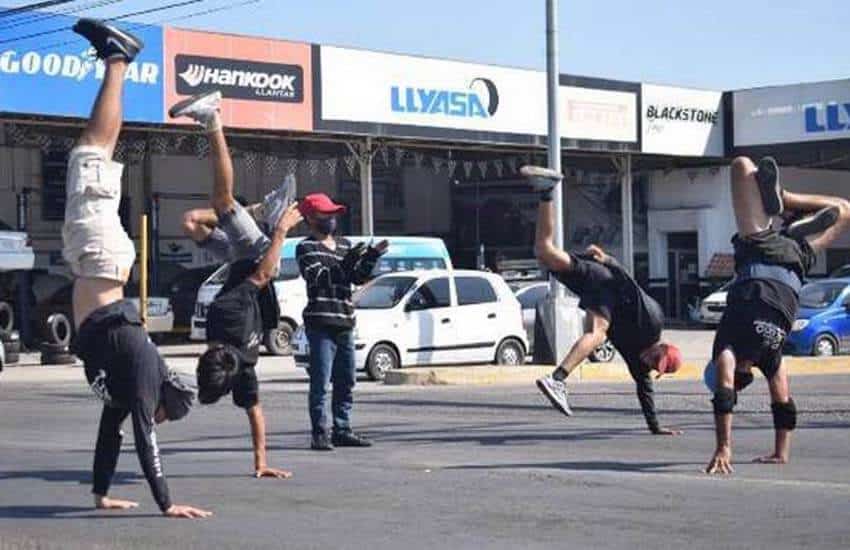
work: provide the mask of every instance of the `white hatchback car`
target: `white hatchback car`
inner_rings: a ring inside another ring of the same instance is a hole
[[[355,334],[355,360],[358,370],[365,370],[372,380],[382,380],[388,370],[408,366],[431,364],[450,364],[493,363],[518,366],[523,363],[528,346],[519,302],[501,276],[487,272],[459,270],[429,270],[383,275],[359,290],[354,297],[357,319]],[[292,341],[296,364],[306,368],[309,360],[309,345],[304,329],[300,327]]]
[[[728,290],[733,281],[729,281],[701,301],[699,313],[700,321],[707,325],[718,325],[726,308],[727,296]]]

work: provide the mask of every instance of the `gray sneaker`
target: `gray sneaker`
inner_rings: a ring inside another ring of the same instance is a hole
[[[564,382],[556,380],[551,375],[538,379],[536,382],[538,388],[549,400],[556,409],[567,416],[572,416],[573,414],[567,400],[567,390]]]
[[[529,183],[535,191],[543,193],[550,192],[562,181],[563,177],[561,173],[548,168],[530,165],[525,165],[520,168],[520,174],[529,181]]]
[[[220,91],[214,91],[196,95],[183,100],[173,105],[169,110],[169,114],[171,118],[187,117],[193,119],[202,126],[207,126],[210,120],[220,108],[220,104],[222,99],[222,95]]]
[[[284,179],[280,186],[265,195],[261,202],[256,217],[259,221],[263,222],[270,232],[273,230],[284,211],[295,201],[296,183],[295,176],[289,173]]]

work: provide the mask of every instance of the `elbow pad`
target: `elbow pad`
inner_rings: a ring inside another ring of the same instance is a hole
[[[713,401],[712,399],[714,414],[718,416],[732,413],[733,409],[737,402],[737,393],[732,389],[721,387],[715,391]]]

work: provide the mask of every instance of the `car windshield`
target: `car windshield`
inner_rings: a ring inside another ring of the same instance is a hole
[[[416,280],[416,277],[400,276],[392,276],[377,279],[362,288],[355,293],[353,300],[355,308],[362,309],[389,309],[398,304],[400,300],[404,297]]]
[[[809,284],[803,287],[800,294],[800,306],[807,308],[822,309],[827,307],[833,303],[847,285],[846,283],[833,282],[829,283],[824,282],[822,283],[815,283]]]

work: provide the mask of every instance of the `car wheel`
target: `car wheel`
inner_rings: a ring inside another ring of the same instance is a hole
[[[292,353],[291,344],[292,336],[294,332],[294,328],[287,322],[281,322],[277,329],[267,331],[264,336],[264,344],[269,353],[279,356],[289,355]]]
[[[374,381],[381,381],[385,378],[387,371],[400,368],[400,360],[398,355],[394,348],[387,344],[377,344],[371,351],[367,360],[366,369],[369,378]]]
[[[47,330],[47,336],[50,342],[67,347],[70,343],[72,338],[72,327],[69,317],[64,313],[59,312],[51,314],[46,320]]]
[[[837,346],[835,341],[830,335],[821,335],[816,340],[813,349],[813,356],[832,356],[837,354]]]
[[[607,340],[592,352],[589,357],[590,361],[593,362],[607,363],[613,361],[616,351],[610,341]]]
[[[7,333],[11,331],[14,327],[14,309],[11,303],[4,301],[0,301],[0,332]]]
[[[525,358],[525,351],[521,342],[513,339],[505,339],[499,346],[496,352],[495,363],[498,365],[519,366],[524,364]]]

